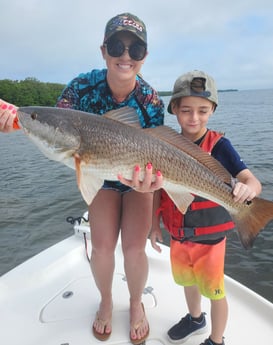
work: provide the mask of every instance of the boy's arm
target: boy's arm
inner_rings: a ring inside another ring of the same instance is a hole
[[[233,189],[234,200],[237,202],[241,203],[252,200],[253,198],[257,196],[261,193],[262,187],[260,182],[252,173],[249,169],[243,169],[236,177],[238,180]]]
[[[152,222],[152,226],[150,234],[151,245],[156,251],[161,252],[161,249],[157,242],[158,241],[162,243],[163,242],[162,233],[160,226],[160,213],[157,212],[160,206],[161,194],[161,190],[158,190],[154,192],[153,205]]]

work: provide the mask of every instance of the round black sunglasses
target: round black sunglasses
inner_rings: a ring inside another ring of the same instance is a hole
[[[128,52],[130,58],[136,61],[141,61],[139,60],[145,59],[144,58],[146,54],[147,48],[145,44],[139,42],[135,42],[133,43],[128,47],[126,47],[122,41],[117,39],[112,39],[114,40],[110,40],[103,45],[106,46],[108,54],[112,57],[119,57],[123,55],[126,49]]]

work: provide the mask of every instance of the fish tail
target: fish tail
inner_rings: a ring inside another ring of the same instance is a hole
[[[271,201],[259,198],[253,199],[247,212],[238,213],[237,215],[233,215],[233,217],[241,242],[245,249],[248,249],[252,247],[255,239],[259,233],[273,218],[273,202]]]

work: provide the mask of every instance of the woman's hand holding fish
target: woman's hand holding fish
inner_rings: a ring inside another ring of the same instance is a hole
[[[157,171],[154,179],[152,165],[153,164],[149,163],[146,166],[145,172],[143,180],[141,180],[141,169],[138,164],[135,167],[133,173],[132,180],[127,179],[122,176],[122,174],[119,174],[118,177],[119,181],[124,184],[130,187],[139,192],[145,193],[149,192],[153,192],[161,188],[162,188],[163,182],[163,177],[160,171]]]
[[[16,116],[17,112],[17,107],[9,103],[4,101],[5,100],[0,99],[0,131],[8,133],[14,131],[14,130],[19,128],[19,127],[14,125],[15,123]]]

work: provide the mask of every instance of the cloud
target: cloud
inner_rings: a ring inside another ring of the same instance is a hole
[[[34,77],[42,81],[66,83],[81,72],[85,72],[94,68],[101,68],[105,66],[99,48],[103,38],[104,27],[108,19],[117,14],[128,11],[138,15],[146,23],[148,32],[149,54],[143,68],[143,75],[153,86],[160,90],[171,90],[174,81],[179,75],[193,69],[202,69],[215,77],[219,88],[273,88],[273,62],[272,32],[273,3],[263,0],[254,0],[223,3],[217,0],[208,0],[159,2],[139,0],[138,2],[117,0],[109,5],[109,1],[71,0],[46,1],[36,0],[1,0],[0,38],[1,46],[0,79],[5,78],[19,80],[28,77]]]

